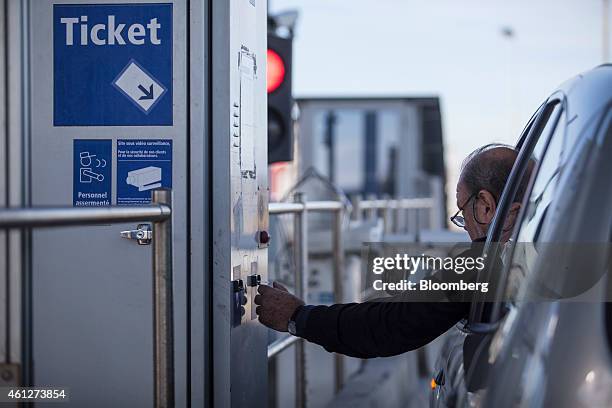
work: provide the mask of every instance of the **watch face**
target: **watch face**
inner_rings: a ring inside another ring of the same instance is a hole
[[[288,326],[288,332],[293,335],[296,335],[296,325],[294,321],[289,321]]]

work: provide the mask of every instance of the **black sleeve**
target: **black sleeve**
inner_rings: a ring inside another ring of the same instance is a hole
[[[376,302],[341,304],[326,306],[309,306],[303,329],[297,334],[309,341],[320,345],[330,352],[335,352],[358,358],[367,358],[392,356],[416,349],[428,343],[443,333],[468,314],[470,304],[465,302],[400,302]]]
[[[435,301],[429,294],[427,302],[419,301],[418,296],[408,292],[392,297],[364,303],[337,304],[329,306],[306,306],[297,318],[300,329],[296,334],[309,341],[320,345],[330,352],[335,352],[358,358],[370,358],[396,355],[422,347],[444,333],[456,323],[468,315],[471,304],[465,298],[465,293],[449,293],[437,295],[441,301]],[[458,256],[481,256],[483,243],[477,240],[465,251],[461,252]],[[460,278],[468,280],[475,279],[474,271],[460,275],[454,274],[432,278],[448,282]]]

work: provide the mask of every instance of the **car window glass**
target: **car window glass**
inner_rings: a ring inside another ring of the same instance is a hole
[[[526,171],[522,174],[521,179],[516,178],[508,181],[506,188],[512,189],[518,185],[515,194],[509,201],[512,203],[520,203],[522,202],[534,170],[538,167],[545,149],[550,139],[551,134],[556,127],[560,120],[563,109],[562,105],[559,101],[555,101],[544,107],[541,113],[545,122],[543,125],[537,125],[532,134],[528,136],[532,139],[521,149],[531,149],[530,155],[525,155],[523,150],[519,155],[519,159],[523,156],[521,160],[523,164],[527,159],[530,162]],[[516,224],[510,226],[509,213],[503,217],[507,219],[504,225],[503,232],[517,228]],[[515,167],[521,163],[516,162]],[[495,216],[502,216],[500,213]],[[504,251],[506,256],[508,251]]]
[[[517,242],[538,242],[537,232],[544,218],[544,215],[552,199],[554,188],[560,172],[560,160],[563,144],[563,126],[558,126],[550,141],[546,153],[538,167],[537,174],[532,187],[526,207],[525,217],[519,232]]]
[[[515,147],[518,150],[520,150],[534,123],[536,119],[543,110],[545,107],[546,103],[543,103],[535,112],[529,120],[527,124],[523,130]]]
[[[534,147],[533,151],[532,156],[534,160],[539,163],[547,146],[550,139],[547,136],[551,135],[553,127],[557,126],[556,127],[554,132],[558,133],[564,128],[561,126],[559,126],[560,120],[559,115],[562,108],[560,104],[557,104],[553,112],[550,116],[549,119],[541,133],[541,137],[540,138]],[[563,135],[561,137],[557,137],[562,143]]]
[[[535,146],[532,159],[535,164],[534,179],[532,183],[531,191],[527,193],[528,199],[524,202],[525,208],[521,223],[517,226],[518,230],[516,236],[514,248],[508,271],[505,298],[514,299],[520,286],[528,272],[532,269],[537,257],[537,244],[541,228],[554,194],[555,188],[560,172],[560,160],[564,139],[563,134],[565,129],[562,118],[558,123],[551,137],[541,137]],[[550,119],[547,127],[549,133],[554,125]],[[547,134],[545,129],[543,135]]]
[[[506,244],[499,245],[490,243],[501,243],[502,234],[511,233],[516,226],[511,220],[518,214],[515,203],[521,203],[534,167],[534,149],[536,145],[545,144],[550,134],[555,128],[564,106],[559,99],[551,99],[539,110],[533,123],[529,128],[529,132],[525,138],[521,137],[519,154],[508,179],[494,218],[487,236],[487,256],[491,259],[500,259],[505,266],[511,252],[511,247]],[[477,298],[478,294],[471,304],[469,320],[471,323],[487,321],[496,321],[501,312],[501,304],[495,303],[491,309],[491,303],[487,305],[483,298]],[[494,276],[501,277],[501,285],[497,285],[494,295],[496,299],[502,300],[504,295],[505,277],[501,272],[507,273],[506,267],[501,271],[493,271],[496,262],[492,262],[489,268],[484,268],[478,279],[489,282]],[[538,147],[535,152],[536,160],[543,154],[543,147]]]

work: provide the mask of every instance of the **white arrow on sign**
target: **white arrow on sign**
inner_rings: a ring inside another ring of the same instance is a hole
[[[166,88],[160,83],[150,74],[143,69],[136,61],[131,60],[125,68],[121,72],[112,84],[147,115],[166,92]]]

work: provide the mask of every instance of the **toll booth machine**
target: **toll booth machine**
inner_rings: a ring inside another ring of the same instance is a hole
[[[219,407],[267,406],[267,330],[257,322],[252,301],[260,281],[267,281],[268,212],[266,82],[266,2],[258,0],[146,1],[118,0],[0,0],[0,208],[55,208],[65,220],[73,209],[98,209],[98,220],[54,228],[23,228],[18,225],[0,230],[0,386],[49,386],[69,389],[67,406],[86,407],[214,406]],[[166,191],[165,208],[171,207],[171,232],[161,261],[151,255],[157,245],[153,222],[110,222],[111,217],[138,218],[130,211],[151,206],[152,191]],[[152,268],[156,262],[167,262],[172,272],[162,284],[173,283],[164,304],[166,337],[153,336],[161,298],[155,298]],[[160,363],[169,377],[161,380],[155,373]],[[154,360],[165,347],[165,363]],[[165,403],[154,396],[165,391]],[[43,223],[25,215],[23,221]],[[102,212],[111,205],[114,212]]]

